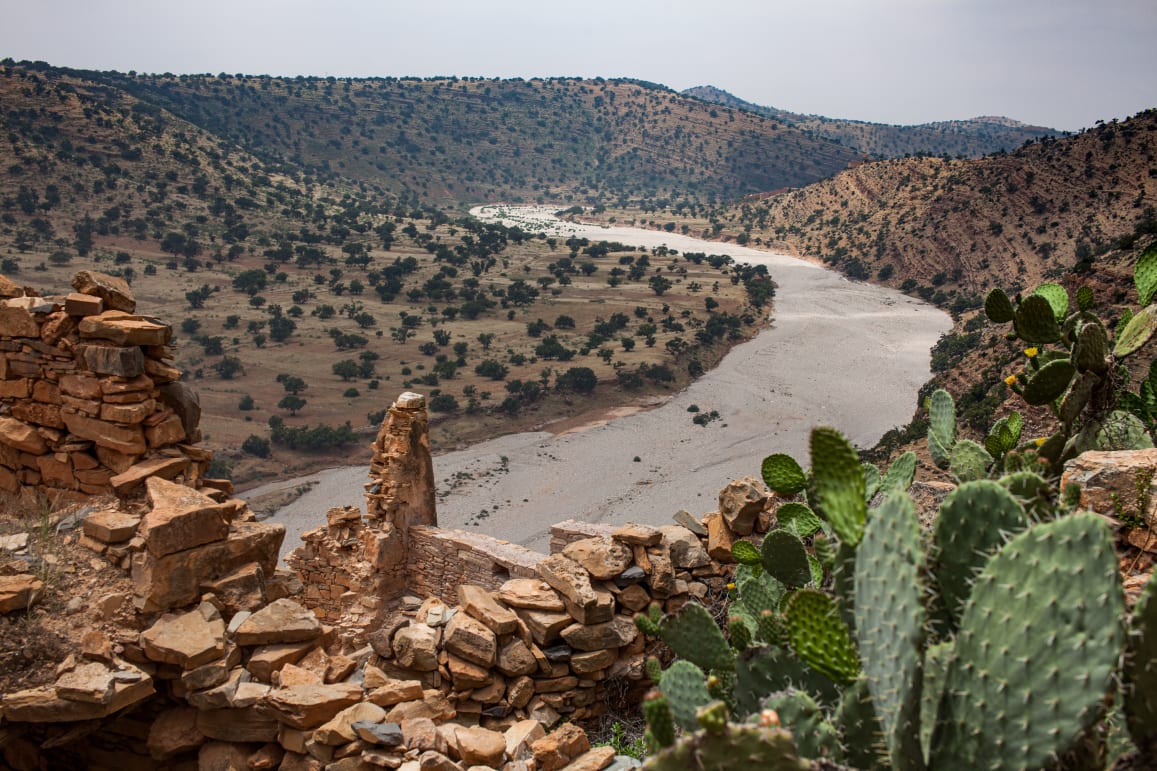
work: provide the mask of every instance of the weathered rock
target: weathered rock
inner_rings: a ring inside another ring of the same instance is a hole
[[[490,592],[478,586],[470,584],[460,584],[458,588],[458,598],[460,607],[473,617],[485,625],[498,635],[510,634],[518,628],[518,620],[514,612],[498,603]]]
[[[547,583],[564,597],[570,604],[567,609],[574,615],[576,610],[581,614],[593,610],[601,603],[606,601],[595,592],[590,582],[590,575],[581,565],[562,554],[553,554],[540,562],[537,567],[538,572]]]
[[[101,314],[83,318],[78,325],[78,332],[82,338],[93,338],[107,340],[121,346],[133,346],[164,345],[171,339],[172,331],[170,327],[141,317],[119,311],[109,310]]]
[[[17,450],[35,455],[41,455],[48,451],[48,446],[43,437],[36,429],[20,420],[8,417],[0,417],[0,443],[4,444]]]
[[[57,696],[63,699],[104,705],[111,701],[115,693],[115,683],[112,671],[102,662],[88,662],[77,666],[61,674],[54,685]]]
[[[240,771],[249,769],[248,761],[253,748],[230,742],[210,741],[200,747],[197,758],[197,765],[198,771]]]
[[[200,585],[225,575],[246,563],[257,562],[269,576],[276,568],[280,545],[284,537],[284,525],[267,523],[237,522],[226,539],[158,558],[146,550],[135,555],[132,562],[132,580],[143,612],[155,612],[192,603],[200,597]]]
[[[531,674],[538,669],[537,661],[529,648],[522,640],[515,638],[503,645],[497,655],[497,666],[506,675],[514,676]]]
[[[402,723],[405,730],[405,721],[423,717],[438,721],[448,720],[454,716],[456,712],[444,695],[436,690],[431,689],[424,691],[422,700],[409,701],[397,704],[387,712],[386,721]]]
[[[7,337],[39,337],[39,326],[30,312],[22,308],[5,305],[0,305],[0,336]]]
[[[12,722],[71,722],[101,718],[119,711],[147,698],[154,693],[153,681],[139,670],[128,668],[124,671],[136,679],[114,679],[114,692],[110,700],[102,704],[60,698],[53,687],[36,688],[5,694],[2,706],[2,712],[5,719]]]
[[[146,421],[145,429],[146,439],[150,447],[155,448],[163,447],[181,442],[186,439],[186,433],[179,417],[174,414],[170,414],[154,423]]]
[[[196,728],[209,739],[232,742],[272,742],[277,740],[279,723],[259,710],[230,708],[198,711]]]
[[[1089,451],[1067,462],[1061,480],[1061,490],[1074,483],[1080,488],[1080,506],[1117,521],[1135,523],[1139,526],[1129,528],[1125,537],[1132,546],[1150,552],[1157,552],[1157,536],[1153,535],[1157,519],[1157,449],[1118,451]]]
[[[488,668],[449,653],[447,664],[453,683],[454,691],[467,691],[483,687],[492,682],[492,677]]]
[[[289,687],[299,685],[324,685],[322,674],[297,665],[286,663],[274,677],[274,682],[280,687]]]
[[[101,510],[88,515],[82,522],[82,529],[85,535],[107,544],[118,543],[129,540],[136,534],[140,519],[128,513],[117,510]]]
[[[611,580],[632,564],[632,553],[630,548],[623,543],[607,537],[593,537],[572,542],[564,548],[562,553],[582,566],[594,578],[600,580]]]
[[[344,709],[360,701],[363,694],[359,686],[351,684],[336,684],[332,685],[303,685],[276,689],[270,692],[267,701],[279,720],[293,728],[302,729],[310,729],[318,727],[332,718]]]
[[[160,402],[175,413],[179,418],[187,436],[192,436],[198,427],[201,415],[201,408],[198,394],[184,382],[171,382],[161,385],[158,390]]]
[[[618,616],[609,622],[589,626],[575,623],[563,630],[561,634],[564,640],[575,649],[582,651],[593,651],[624,646],[634,640],[638,632],[633,622],[628,617]]]
[[[652,546],[658,544],[661,539],[661,533],[654,527],[632,523],[628,523],[615,529],[612,533],[612,538],[625,544],[633,546]]]
[[[144,373],[145,369],[145,358],[142,351],[139,347],[124,347],[95,344],[84,345],[82,356],[85,365],[90,371],[100,374],[129,378],[133,378]]]
[[[689,570],[709,564],[711,560],[696,534],[679,525],[660,527],[664,540],[667,545],[675,568]]]
[[[522,676],[509,683],[507,690],[507,698],[510,704],[517,709],[521,709],[527,706],[534,694],[534,681],[528,676]]]
[[[403,720],[400,723],[405,745],[408,749],[421,751],[433,750],[445,753],[449,751],[445,738],[437,731],[437,727],[432,719],[427,717],[416,717]]]
[[[492,768],[497,768],[501,766],[504,760],[506,744],[503,734],[478,726],[473,726],[460,729],[457,733],[458,747],[463,763],[470,765],[480,765]]]
[[[608,592],[595,590],[596,603],[585,606],[578,606],[572,603],[567,597],[563,597],[565,607],[569,615],[579,622],[585,624],[594,624],[608,621],[614,616],[614,596]]]
[[[240,667],[235,667],[230,673],[225,682],[217,686],[205,690],[189,692],[185,698],[190,705],[203,710],[233,708],[238,688],[243,684],[249,682],[250,676],[248,672]]]
[[[485,667],[494,665],[497,648],[497,641],[493,631],[476,619],[465,613],[457,613],[445,627],[443,643],[445,649],[464,659]]]
[[[44,587],[43,582],[30,574],[17,574],[9,576],[0,576],[0,614],[5,614],[17,610],[22,610],[28,608],[40,597]]]
[[[22,287],[7,277],[0,274],[0,298],[14,298],[24,296],[25,292]]]
[[[545,582],[539,579],[521,578],[509,579],[499,590],[498,597],[504,603],[512,607],[537,611],[558,612],[564,611],[565,607],[559,595]]]
[[[104,311],[104,304],[101,298],[89,295],[77,293],[69,293],[65,298],[65,304],[64,309],[66,314],[70,316],[83,317],[92,316],[100,314]]]
[[[708,543],[707,550],[709,557],[717,562],[728,564],[736,562],[731,551],[735,536],[722,516],[717,512],[713,512],[704,517],[708,532]]]
[[[647,556],[651,566],[649,581],[652,592],[659,596],[668,596],[676,592],[675,569],[668,549],[665,544],[655,547],[650,547],[647,551]]]
[[[747,477],[741,480],[732,480],[718,495],[718,510],[733,533],[740,536],[750,535],[753,531],[756,518],[764,508],[771,494],[761,480],[751,477]]]
[[[685,528],[696,535],[705,537],[708,533],[704,524],[697,518],[689,512],[685,510],[679,510],[674,514],[672,518],[676,524]]]
[[[423,699],[423,690],[420,682],[416,680],[399,680],[387,679],[384,683],[370,686],[367,682],[367,687],[373,688],[365,697],[371,702],[382,707],[390,707],[403,702]]]
[[[242,611],[255,612],[267,603],[264,573],[260,565],[254,562],[242,566],[213,581],[208,581],[202,584],[203,591],[212,593],[227,614],[232,615]]]
[[[355,721],[352,726],[358,739],[370,744],[390,748],[400,746],[404,740],[403,734],[399,724],[390,722],[360,721]]]
[[[432,750],[428,750],[420,755],[418,759],[418,767],[419,771],[464,771],[463,766],[453,761],[441,753]]]
[[[283,598],[273,602],[250,616],[233,632],[233,639],[236,644],[245,646],[268,645],[282,643],[294,643],[314,640],[322,635],[321,624],[313,613],[294,601],[287,598]]]
[[[179,706],[165,710],[150,724],[146,745],[153,760],[165,760],[198,748],[206,741],[206,737],[197,727],[197,718],[199,711],[191,707]]]
[[[513,760],[518,760],[532,757],[531,744],[545,735],[545,730],[537,720],[520,720],[506,729],[504,736],[507,756]]]
[[[611,666],[616,658],[615,651],[610,649],[604,649],[573,655],[570,660],[570,667],[576,674],[588,674]]]
[[[143,430],[140,426],[124,426],[93,418],[77,413],[63,412],[61,416],[68,430],[77,437],[91,441],[102,447],[108,448],[129,456],[137,456],[143,454],[147,448]]]
[[[311,650],[315,647],[317,641],[310,640],[302,642],[267,645],[254,649],[246,666],[247,670],[258,680],[265,683],[271,682],[273,674],[286,665],[298,662]]]
[[[386,712],[381,707],[369,702],[360,702],[341,711],[332,718],[314,730],[313,739],[322,744],[334,746],[354,741],[358,738],[357,733],[353,726],[357,722],[380,724],[384,720]]]
[[[615,758],[615,749],[610,746],[600,746],[592,749],[572,760],[568,765],[564,767],[564,771],[599,771],[611,765]]]
[[[573,619],[569,613],[540,611],[519,609],[516,613],[526,624],[534,641],[540,645],[546,645],[556,639],[563,629],[571,624]]]
[[[617,601],[623,606],[633,611],[640,611],[647,607],[651,601],[651,597],[644,588],[636,584],[632,584],[623,589],[617,596]]]
[[[574,723],[568,723],[532,743],[531,749],[540,771],[557,771],[563,768],[572,760],[590,750],[590,744],[585,732]]]
[[[151,660],[175,665],[188,669],[192,669],[221,656],[225,648],[225,624],[217,610],[207,603],[203,603],[199,608],[182,614],[165,614],[140,635],[140,643],[145,653]]]
[[[233,510],[231,506],[217,503],[207,496],[189,487],[171,482],[159,477],[151,477],[145,482],[152,508],[142,519],[139,531],[150,553],[156,558],[226,538],[229,531],[229,518]]]
[[[415,624],[401,629],[395,633],[393,641],[393,652],[399,664],[405,668],[420,672],[437,670],[438,641],[439,631],[424,624]]]
[[[93,271],[80,271],[72,278],[72,287],[80,294],[89,295],[101,298],[105,308],[131,313],[135,311],[136,302],[128,283],[121,278]]]

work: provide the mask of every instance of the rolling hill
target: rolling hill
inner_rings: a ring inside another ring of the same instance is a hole
[[[767,116],[854,150],[861,155],[877,159],[897,158],[909,155],[928,155],[973,158],[999,152],[1013,151],[1028,141],[1057,136],[1061,133],[1051,128],[1028,125],[1006,117],[985,116],[962,120],[944,121],[913,125],[892,125],[801,114],[748,102],[714,86],[697,86],[680,93],[708,102]]]

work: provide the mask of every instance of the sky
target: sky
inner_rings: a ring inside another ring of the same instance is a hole
[[[1071,132],[1157,106],[1157,1],[1145,0],[570,0],[408,0],[0,0],[0,56],[86,69],[150,72],[344,76],[631,77],[679,89],[712,84],[748,101],[798,112],[887,123],[916,123],[995,114]]]

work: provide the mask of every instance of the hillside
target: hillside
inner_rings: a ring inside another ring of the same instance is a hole
[[[386,404],[379,394],[413,386],[428,394],[438,418],[433,435],[438,446],[450,446],[675,389],[757,327],[749,284],[765,303],[774,290],[764,277],[743,277],[723,264],[617,246],[529,237],[521,231],[407,206],[363,183],[323,182],[295,168],[271,166],[165,111],[98,84],[64,75],[10,67],[0,69],[0,120],[12,158],[0,176],[0,273],[51,294],[67,292],[72,273],[86,267],[122,275],[131,282],[142,311],[172,319],[178,335],[177,360],[201,395],[207,445],[242,476],[305,470],[359,453]]]
[[[711,106],[656,85],[628,80],[537,79],[533,80],[280,78],[260,76],[184,76],[73,72],[134,96],[150,108],[162,108],[270,162],[377,185],[410,199],[445,205],[500,201],[519,202],[682,199],[697,203],[719,202],[758,191],[803,185],[832,175],[857,157],[855,151],[751,112]]]
[[[748,102],[714,86],[699,86],[684,90],[681,94],[712,103],[766,116],[852,149],[864,156],[879,159],[896,158],[912,155],[931,155],[952,157],[975,158],[994,153],[1012,151],[1026,142],[1060,134],[1055,129],[1029,125],[1004,117],[985,116],[962,120],[944,121],[913,125],[893,125],[801,114]]]

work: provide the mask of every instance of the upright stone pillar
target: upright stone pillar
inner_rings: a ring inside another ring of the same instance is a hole
[[[379,598],[386,601],[396,598],[406,590],[408,531],[414,525],[437,526],[433,467],[428,434],[428,417],[424,396],[405,391],[391,407],[374,442],[369,481],[366,486],[366,514],[368,527],[363,533],[367,555],[379,576],[376,588]]]

